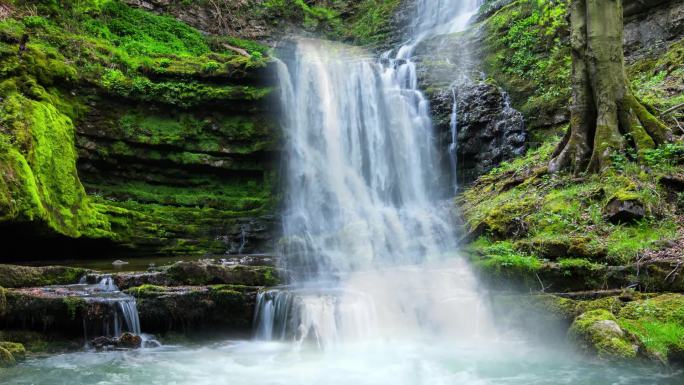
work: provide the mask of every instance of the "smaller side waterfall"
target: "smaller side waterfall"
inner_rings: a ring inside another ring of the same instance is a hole
[[[449,152],[450,168],[453,183],[454,193],[458,193],[458,176],[457,172],[458,162],[457,154],[458,150],[458,102],[455,89],[452,88],[452,96],[453,100],[452,111],[450,117],[450,124],[451,142],[448,151]]]
[[[110,276],[104,276],[96,285],[85,285],[84,290],[85,294],[84,299],[95,308],[100,310],[100,314],[84,319],[84,331],[86,339],[90,336],[120,337],[125,332],[129,332],[137,335],[141,335],[141,330],[137,306],[135,298],[120,291]]]
[[[125,332],[141,335],[141,327],[135,298],[119,290],[110,274],[99,276],[84,276],[77,285],[59,286],[56,290],[68,293],[68,297],[81,298],[89,305],[89,309],[83,321],[86,340],[90,337],[119,337]]]

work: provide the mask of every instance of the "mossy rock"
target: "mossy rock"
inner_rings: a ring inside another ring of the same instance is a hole
[[[8,288],[30,287],[67,284],[73,284],[78,283],[79,279],[87,273],[87,269],[72,267],[53,266],[41,267],[36,267],[13,265],[0,264],[0,286]]]
[[[167,291],[167,288],[163,286],[159,286],[150,284],[145,284],[143,285],[125,290],[128,294],[135,296],[136,298],[155,297]]]
[[[273,286],[278,284],[279,280],[275,274],[274,268],[266,266],[254,266],[232,265],[227,266],[213,263],[197,262],[179,262],[169,267],[166,271],[172,281],[181,285],[201,285],[224,284],[238,284],[252,286]]]
[[[0,319],[0,323],[8,330],[17,329],[54,333],[64,337],[83,337],[83,320],[97,322],[102,315],[106,313],[102,308],[109,307],[109,303],[99,302],[87,302],[81,298],[66,297],[42,292],[37,292],[33,289],[13,289],[7,291],[8,312]],[[14,338],[7,339],[23,342]]]
[[[21,360],[25,359],[26,355],[26,350],[24,346],[20,343],[3,341],[0,341],[0,348],[3,348],[10,352],[15,359],[16,360]]]
[[[637,319],[647,317],[660,320],[666,322],[675,322],[684,325],[684,295],[676,293],[671,293],[640,301],[632,302],[626,305],[618,314],[620,318],[627,319]]]
[[[251,329],[258,288],[239,285],[230,285],[223,284],[208,286],[186,286],[164,287],[149,285],[131,288],[125,291],[137,298],[140,320],[146,332],[160,333],[177,332],[190,334],[211,331],[238,334],[242,336],[248,335]]]
[[[621,327],[635,335],[644,347],[644,353],[651,358],[667,363],[677,362],[684,363],[684,294],[664,294],[651,298],[629,303],[622,308],[618,315]]]
[[[0,347],[0,367],[10,367],[16,365],[16,361],[14,357],[11,353],[11,352],[6,349],[2,347]]]
[[[598,309],[586,312],[576,318],[568,331],[568,337],[575,342],[582,351],[595,354],[601,359],[614,360],[632,359],[637,357],[638,345],[634,343],[633,339],[621,328],[616,317],[610,311],[603,309]]]
[[[557,238],[535,238],[522,240],[515,243],[515,248],[523,252],[533,254],[545,259],[554,260],[562,258],[576,258],[598,260],[605,258],[606,254],[606,250],[592,244],[591,238],[587,237],[565,237],[561,236]]]

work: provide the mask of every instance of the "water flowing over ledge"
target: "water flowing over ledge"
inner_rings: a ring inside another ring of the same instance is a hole
[[[444,196],[440,189],[441,170],[427,100],[417,86],[416,67],[411,58],[415,45],[428,36],[462,30],[479,5],[479,1],[419,1],[410,41],[375,60],[359,49],[320,40],[298,39],[278,67],[287,153],[286,194],[284,220],[284,237],[281,243],[284,266],[293,276],[295,288],[265,291],[259,295],[255,320],[255,336],[260,339],[293,340],[299,344],[308,341],[322,348],[344,341],[369,339],[393,335],[446,334],[457,323],[460,338],[476,336],[478,327],[487,328],[486,313],[473,273],[457,257],[451,262],[455,269],[430,270],[429,266],[454,254],[456,236],[448,212],[439,208],[439,200]],[[451,309],[449,303],[459,304]]]

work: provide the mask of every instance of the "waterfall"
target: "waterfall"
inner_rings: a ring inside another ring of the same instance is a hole
[[[141,335],[141,329],[137,307],[137,303],[134,297],[120,291],[110,275],[106,275],[97,278],[97,282],[93,284],[88,284],[87,279],[82,279],[78,285],[73,285],[66,287],[76,295],[85,299],[86,301],[100,305],[104,310],[102,315],[92,320],[84,320],[84,332],[87,340],[89,336],[97,336],[118,337],[125,332],[129,332],[137,335]]]
[[[280,243],[284,266],[293,277],[294,287],[259,293],[254,329],[256,338],[309,342],[324,348],[345,341],[400,334],[444,333],[454,326],[461,336],[476,336],[484,318],[482,302],[477,292],[477,282],[461,258],[444,258],[455,250],[455,235],[448,211],[439,207],[439,180],[441,176],[427,100],[418,88],[416,66],[411,57],[415,45],[427,36],[461,30],[477,9],[478,1],[419,1],[412,39],[395,51],[384,52],[380,60],[373,60],[361,49],[313,39],[296,39],[293,50],[278,66],[284,129],[287,143],[287,163],[285,209],[283,220],[284,236]]]

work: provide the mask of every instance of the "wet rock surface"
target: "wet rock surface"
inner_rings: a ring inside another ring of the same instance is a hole
[[[451,126],[455,122],[456,136],[457,176],[459,184],[468,183],[505,161],[521,155],[525,152],[527,135],[523,115],[511,107],[506,94],[500,87],[481,81],[466,80],[437,93],[430,94],[435,126],[440,137],[440,143],[451,144],[452,138]],[[454,113],[456,120],[452,121]]]
[[[278,276],[279,270],[274,267],[275,258],[267,255],[229,257],[217,260],[212,259],[196,261],[180,261],[169,266],[155,267],[146,272],[126,272],[106,274],[98,273],[91,273],[85,276],[86,283],[98,283],[104,276],[110,276],[117,287],[123,290],[133,287],[144,285],[171,286],[224,284],[234,284],[252,286],[273,286],[280,282]]]
[[[105,337],[103,336],[95,338],[89,342],[90,346],[98,350],[123,349],[137,349],[142,347],[142,339],[140,336],[129,333],[123,333],[119,338],[113,337]]]
[[[58,266],[52,266],[38,267],[0,264],[0,287],[11,288],[19,287],[70,284],[78,283],[79,279],[89,271],[83,268]]]
[[[184,286],[164,286],[144,285],[139,287],[130,288],[126,292],[136,297],[142,327],[146,332],[157,333],[177,332],[189,335],[210,332],[226,333],[235,335],[248,336],[251,330],[252,322],[256,300],[256,294],[260,288],[238,285]]]
[[[435,130],[437,134],[440,151],[445,167],[449,167],[449,149],[454,143],[452,129],[456,128],[457,180],[450,183],[467,184],[503,162],[525,153],[526,148],[527,132],[523,115],[512,107],[506,92],[480,72],[478,62],[478,51],[482,34],[477,26],[467,32],[439,36],[420,43],[416,48],[417,71],[420,85],[428,97]]]
[[[0,328],[4,330],[51,331],[66,339],[82,339],[84,335],[92,339],[92,345],[98,348],[135,348],[141,344],[126,336],[116,337],[124,327],[155,333],[177,332],[187,334],[215,331],[227,334],[249,335],[251,328],[257,292],[261,287],[279,284],[278,273],[273,266],[274,257],[266,255],[230,257],[222,260],[207,260],[188,262],[178,262],[172,265],[154,268],[147,272],[127,272],[108,274],[89,272],[82,279],[73,277],[79,284],[2,289],[2,305],[0,309]],[[57,267],[43,268],[16,266],[4,266],[4,270],[28,272],[32,279],[21,281],[26,283],[45,282],[57,272],[71,271],[67,268]],[[137,305],[136,321],[124,312]]]

